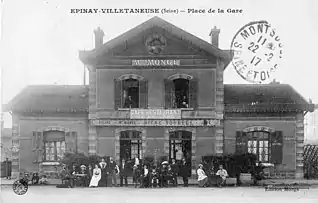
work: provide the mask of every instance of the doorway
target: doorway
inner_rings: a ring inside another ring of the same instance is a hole
[[[124,131],[120,132],[120,161],[123,159],[127,160],[131,160],[134,158],[142,159],[142,145],[141,132],[137,131],[127,130],[129,131]]]
[[[192,132],[186,131],[174,131],[169,133],[169,156],[170,160],[173,159],[177,160],[177,162],[180,162],[182,158],[185,158],[187,162],[191,164],[192,152]]]

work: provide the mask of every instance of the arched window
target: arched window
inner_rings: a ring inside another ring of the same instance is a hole
[[[197,85],[197,81],[191,76],[180,74],[176,75],[174,75],[165,80],[165,108],[191,108],[195,109],[197,106],[197,94],[198,90]]]
[[[132,75],[125,75],[115,79],[115,109],[124,108],[147,108],[148,104],[148,82],[139,76],[134,75],[130,74]]]
[[[43,133],[44,139],[44,149],[45,147],[44,156],[44,161],[57,161],[62,159],[64,155],[65,151],[65,133],[61,131],[47,131]]]
[[[274,163],[278,164],[282,163],[283,153],[283,136],[282,131],[264,130],[258,129],[260,127],[253,127],[242,131],[236,131],[236,153],[240,154],[245,153],[251,153],[256,154],[257,160],[262,162],[269,163]]]

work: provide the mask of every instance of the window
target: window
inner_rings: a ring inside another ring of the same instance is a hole
[[[171,80],[166,78],[165,83],[165,108],[191,108],[195,109],[197,106],[197,93],[198,95],[197,81],[189,76],[186,80],[186,78],[179,78]]]
[[[249,153],[253,153],[257,155],[258,161],[265,162],[269,162],[269,132],[255,131],[253,132],[249,132],[247,133],[248,139],[248,151]]]
[[[65,151],[65,132],[59,131],[48,131],[44,132],[44,161],[57,161],[63,158]]]
[[[255,130],[246,132],[242,131],[236,131],[236,154],[252,153],[256,154],[258,161],[267,162],[275,164],[281,164],[283,159],[283,131],[274,131],[272,132]]]
[[[123,103],[123,108],[138,108],[139,106],[139,81],[135,79],[127,79],[122,81],[123,85],[122,86],[123,97],[124,105]]]
[[[173,107],[176,108],[189,108],[189,80],[180,78],[182,79],[176,79],[173,81],[174,85],[174,103]]]
[[[65,141],[48,141],[50,142],[45,142],[45,161],[57,161],[63,158],[63,156],[65,152]]]
[[[33,147],[32,151],[34,155],[33,163],[39,163],[43,161],[57,161],[60,159],[62,159],[65,153],[77,153],[77,132],[71,131],[66,132],[58,130],[57,131],[55,127],[51,130],[45,131],[37,131],[33,132],[32,143]]]
[[[126,108],[147,108],[148,104],[148,85],[147,81],[139,78],[140,79],[131,78],[133,77],[128,75],[124,76],[120,79],[115,79],[114,84],[115,82],[115,109]]]

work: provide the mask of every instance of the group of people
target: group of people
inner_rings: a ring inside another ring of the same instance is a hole
[[[224,186],[226,183],[226,178],[228,177],[228,173],[227,173],[226,169],[223,168],[223,165],[219,165],[219,167],[218,171],[214,174],[209,174],[207,175],[202,164],[199,164],[197,171],[198,181],[198,186],[201,187],[206,187],[210,185],[211,185],[211,177],[214,176],[216,180],[216,185],[218,185],[220,187]]]
[[[167,187],[171,186],[176,187],[178,186],[178,177],[182,177],[184,187],[188,187],[188,179],[191,174],[191,167],[184,158],[179,162],[177,164],[176,160],[172,159],[170,164],[168,161],[163,161],[160,165],[154,164],[153,165],[147,164],[140,164],[139,159],[131,160],[124,160],[123,158],[118,166],[111,156],[107,163],[104,158],[93,166],[89,164],[87,168],[85,165],[81,165],[79,171],[75,165],[72,166],[72,170],[69,171],[65,165],[61,173],[62,179],[62,185],[56,187],[73,187],[77,185],[87,187],[107,187],[118,186],[117,181],[119,176],[120,186],[128,186],[128,177],[132,177],[135,187],[141,187],[145,188],[152,187]],[[199,164],[197,171],[197,178],[199,187],[207,187],[209,184],[209,174],[207,175],[202,164]],[[224,185],[228,174],[221,164],[218,170],[215,175],[215,176],[219,177],[218,185],[220,186]]]
[[[139,163],[139,159],[131,160],[124,160],[124,158],[118,166],[111,156],[108,162],[103,159],[98,163],[94,164],[93,168],[91,164],[87,166],[81,165],[79,171],[77,166],[73,165],[70,171],[66,165],[64,165],[61,173],[62,184],[56,187],[73,187],[77,185],[88,187],[110,187],[114,186],[117,187],[117,179],[120,178],[120,186],[128,186],[128,177],[133,177],[133,181],[136,187],[168,187],[169,185],[176,186],[178,185],[177,176],[181,176],[185,187],[188,187],[188,178],[191,173],[191,168],[184,158],[179,164],[174,159],[170,162],[164,161],[160,166],[156,165],[144,164],[143,165]]]

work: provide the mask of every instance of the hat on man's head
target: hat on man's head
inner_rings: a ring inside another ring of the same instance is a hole
[[[81,165],[80,168],[86,168],[86,166],[85,165]]]

